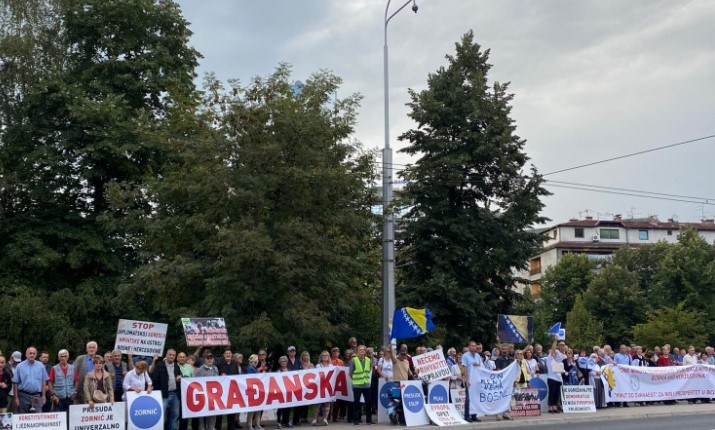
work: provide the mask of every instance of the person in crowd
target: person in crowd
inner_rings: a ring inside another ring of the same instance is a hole
[[[12,387],[12,371],[7,363],[6,357],[0,354],[0,413],[7,413],[10,399],[9,398],[9,393]]]
[[[83,384],[86,375],[93,370],[93,361],[98,349],[97,343],[94,341],[89,341],[86,345],[86,354],[83,354],[75,358],[74,363],[74,368],[79,377],[80,384]],[[76,403],[87,403],[87,399],[84,399],[84,394],[83,390],[77,390]]]
[[[123,392],[123,381],[125,376],[134,366],[132,359],[132,352],[127,353],[128,359],[126,363],[122,359],[122,353],[120,349],[116,349],[111,352],[111,359],[109,362],[105,362],[104,366],[105,368],[112,378],[112,383],[115,401],[122,398]]]
[[[188,355],[183,351],[177,353],[177,362],[182,378],[193,377],[195,372],[194,363],[195,361],[193,357]],[[184,419],[182,416],[182,409],[180,406],[179,411],[179,430],[187,430],[188,428],[189,421],[196,421],[196,424],[191,426],[197,430],[198,430],[198,419]]]
[[[52,366],[49,361],[50,361],[50,357],[49,352],[44,350],[39,352],[39,361],[44,365],[48,375]],[[50,396],[48,395],[42,407],[42,412],[48,412],[51,410],[52,402]],[[49,394],[49,387],[48,385],[47,390]]]
[[[196,369],[194,374],[196,378],[219,376],[219,369],[214,364],[214,356],[210,351],[203,357],[202,364],[198,369]],[[204,416],[198,418],[199,426],[199,430],[214,430],[216,418],[216,416]]]
[[[511,364],[516,360],[510,354],[510,348],[508,343],[502,343],[499,349],[499,355],[494,362],[495,370],[502,370],[507,368]],[[504,412],[496,415],[496,420],[501,421],[502,419],[513,420],[509,410]],[[522,357],[523,360],[523,354]]]
[[[15,376],[17,366],[22,362],[22,355],[20,351],[14,351],[11,355],[9,363],[9,369],[12,375]],[[15,401],[15,390],[13,385],[10,389],[8,396],[9,404],[9,411],[14,413],[16,412]]]
[[[168,349],[163,360],[157,354],[153,358],[152,364],[149,368],[149,372],[154,388],[160,390],[162,395],[164,411],[164,428],[167,430],[177,430],[180,410],[180,382],[182,377],[180,368],[176,361],[176,350],[172,349]]]
[[[263,427],[261,425],[261,421],[262,411],[252,411],[247,413],[247,418],[246,422],[247,426],[247,430],[263,430]],[[249,363],[246,369],[246,374],[250,375],[259,373],[258,367],[260,362],[257,354],[252,354],[249,356],[248,363]]]
[[[286,427],[290,428],[294,427],[294,424],[290,422],[290,418],[291,408],[283,408],[277,410],[277,421],[276,428],[279,429]],[[278,362],[279,368],[278,366],[277,372],[287,372],[291,370],[288,367],[288,357],[284,355],[279,358]]]
[[[674,347],[672,352],[672,356],[674,363],[674,365],[682,365],[683,355],[681,355],[681,349],[678,347]]]
[[[145,361],[141,360],[134,363],[134,368],[125,375],[123,382],[123,387],[124,393],[122,398],[126,401],[126,392],[133,391],[137,393],[144,391],[149,395],[152,391],[152,381],[147,371],[149,366]]]
[[[245,373],[244,362],[244,357],[242,353],[234,353],[233,355],[233,359],[237,369],[237,374],[240,375]]]
[[[575,356],[572,350],[567,348],[566,353],[566,357],[563,361],[564,368],[565,372],[563,375],[563,385],[579,385],[578,368]]]
[[[239,374],[238,366],[233,358],[233,353],[230,347],[225,347],[223,354],[223,359],[219,359],[217,366],[220,375],[235,375]],[[234,430],[237,426],[235,413],[226,415],[227,430]],[[223,415],[216,416],[215,425],[216,430],[222,430]]]
[[[557,335],[554,335],[552,346],[546,359],[546,364],[548,371],[547,375],[548,395],[548,413],[556,413],[560,412],[561,388],[563,384],[563,362],[566,358],[566,345],[564,341],[557,341]]]
[[[602,409],[606,407],[605,392],[605,388],[601,376],[601,366],[596,363],[598,357],[598,353],[592,353],[589,358],[593,361],[589,368],[589,377],[588,381],[590,385],[594,387],[594,401],[597,409]]]
[[[350,349],[354,352],[357,350],[358,344],[356,337],[350,337],[348,341],[348,349]]]
[[[347,403],[343,400],[336,400],[333,406],[333,412],[332,417],[329,417],[331,422],[336,422],[340,420],[345,419],[347,411]],[[344,361],[340,357],[340,349],[336,346],[331,349],[331,361],[334,366],[339,366],[344,367],[345,365]]]
[[[466,378],[466,369],[464,365],[462,363],[464,353],[460,352],[458,352],[456,357],[457,361],[457,365],[459,366],[460,374],[461,377],[459,381],[459,385],[458,388],[463,388],[464,386],[464,381]]]
[[[66,412],[68,412],[70,405],[74,403],[79,385],[79,377],[74,368],[74,365],[68,363],[69,359],[69,353],[67,349],[63,349],[58,352],[58,363],[51,368],[48,379],[50,398],[54,409]]]
[[[314,406],[313,420],[311,421],[311,425],[314,426],[318,425],[318,421],[321,409],[323,418],[322,425],[328,425],[327,417],[331,416],[330,415],[330,408],[331,406],[330,401],[322,404]],[[316,369],[329,369],[334,367],[332,363],[330,354],[326,351],[322,351],[320,354],[318,363],[315,366]]]
[[[366,356],[366,345],[359,345],[357,349],[357,355],[350,363],[349,374],[351,378],[354,397],[353,406],[353,421],[354,425],[360,425],[361,421],[361,408],[360,401],[362,397],[364,401],[366,424],[372,424],[372,396],[370,388],[371,382],[371,371],[372,369],[370,357]]]
[[[103,356],[96,354],[93,360],[93,369],[85,377],[83,384],[83,397],[90,408],[94,408],[96,403],[114,403],[114,391],[110,374],[104,368],[104,360]]]
[[[476,414],[470,414],[470,400],[469,389],[471,384],[470,379],[471,373],[476,367],[483,366],[482,358],[480,354],[482,345],[471,339],[468,344],[468,352],[462,355],[462,364],[465,369],[465,374],[464,385],[466,389],[466,397],[464,409],[465,415],[465,420],[468,422],[479,422],[481,421]]]
[[[303,351],[301,354],[301,365],[302,369],[312,369],[316,366],[312,364],[310,354],[308,351]]]
[[[708,365],[708,356],[706,352],[702,352],[699,357],[698,362],[698,364]]]
[[[393,381],[403,381],[410,380],[416,378],[410,367],[408,359],[408,351],[406,346],[401,346],[396,358],[392,353],[393,359],[392,357],[393,368],[392,366],[393,374]]]
[[[380,376],[377,370],[377,364],[379,360],[378,354],[376,353],[374,348],[368,346],[367,350],[366,355],[370,359],[371,363],[371,388],[370,386],[372,403],[371,411],[377,411],[378,407],[377,403],[379,395],[378,391],[379,385]]]
[[[448,367],[452,368],[451,367],[457,364],[456,357],[457,353],[456,348],[453,347],[449,348],[447,352],[447,356],[445,357]]]
[[[705,353],[707,356],[707,364],[711,365],[715,365],[715,349],[711,346],[707,346],[705,349]]]
[[[26,360],[19,363],[12,378],[15,395],[14,400],[17,413],[30,413],[41,412],[46,396],[47,387],[46,383],[49,378],[46,370],[43,364],[36,360],[37,354],[37,349],[31,346],[26,349]]]
[[[492,371],[496,370],[496,362],[491,352],[487,350],[488,351],[485,351],[483,355],[483,359],[484,367],[489,370],[493,370]],[[498,349],[497,350],[497,359],[499,354]]]
[[[531,371],[527,362],[524,357],[524,352],[521,350],[517,350],[515,353],[515,360],[516,364],[519,369],[519,372],[514,382],[514,387],[522,389],[528,387],[528,383],[531,378]]]
[[[112,351],[106,351],[103,356],[105,364],[110,362],[112,359]]]
[[[393,358],[392,351],[390,347],[385,347],[383,357],[378,360],[377,367],[378,376],[386,381],[393,381]]]
[[[539,371],[538,362],[536,358],[534,358],[533,351],[532,349],[527,347],[524,352],[524,359],[527,364],[528,368],[529,368],[530,378],[536,378]]]

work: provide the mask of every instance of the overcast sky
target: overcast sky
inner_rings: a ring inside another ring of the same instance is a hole
[[[454,52],[454,44],[467,30],[474,30],[476,42],[491,50],[491,79],[511,83],[510,91],[515,94],[512,117],[516,121],[518,135],[528,140],[525,150],[541,174],[628,153],[715,134],[715,1],[601,0],[597,1],[455,0],[418,0],[419,13],[411,13],[409,6],[392,20],[389,27],[391,136],[395,150],[402,147],[395,137],[414,126],[407,116],[407,88],[425,89],[427,75],[446,63],[443,55]],[[292,63],[296,80],[304,80],[313,72],[327,68],[344,79],[342,95],[358,92],[364,96],[355,135],[367,148],[383,147],[383,19],[387,0],[178,0],[194,34],[191,44],[204,55],[199,73],[214,72],[221,79],[239,78],[244,82],[254,76],[270,74],[279,62]],[[548,175],[546,179],[679,195],[715,198],[715,138],[670,149],[559,174]],[[658,215],[662,221],[675,215],[681,221],[697,221],[715,216],[715,206],[551,187],[554,195],[547,198],[544,213],[556,223],[584,215],[585,209],[602,218]],[[396,153],[394,163],[414,161]],[[405,0],[393,0],[391,10],[396,10]]]

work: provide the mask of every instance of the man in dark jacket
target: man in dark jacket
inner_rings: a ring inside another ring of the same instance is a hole
[[[177,352],[173,349],[168,349],[164,360],[159,359],[156,355],[149,369],[150,377],[153,383],[154,390],[161,390],[163,400],[165,421],[164,426],[164,430],[177,430],[180,404],[180,390],[181,372],[179,367],[175,360]]]

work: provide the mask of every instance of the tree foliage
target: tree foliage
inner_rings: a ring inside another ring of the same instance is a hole
[[[506,313],[512,308],[515,279],[512,269],[521,266],[543,241],[542,236],[526,228],[544,220],[539,215],[542,205],[540,198],[548,193],[541,187],[542,179],[533,167],[528,174],[524,171],[528,158],[523,150],[525,141],[515,134],[516,126],[510,116],[512,95],[507,92],[508,84],[488,83],[489,51],[482,51],[469,31],[456,46],[456,56],[447,55],[448,66],[429,76],[426,90],[420,92],[410,91],[410,116],[418,126],[399,137],[409,145],[401,151],[420,158],[401,175],[409,182],[400,198],[407,211],[401,222],[403,230],[399,237],[399,262],[404,267],[400,274],[398,304],[431,308],[436,324],[447,327],[448,343],[458,343],[471,336],[490,342],[495,336],[493,328],[497,313]]]
[[[541,288],[540,292],[541,304],[539,311],[539,317],[547,324],[566,321],[567,314],[574,306],[576,298],[585,292],[595,276],[595,271],[598,263],[583,254],[568,253],[562,256],[557,264],[547,269],[541,281]]]
[[[668,343],[674,346],[681,346],[696,345],[699,350],[708,340],[708,335],[713,329],[712,319],[708,318],[706,314],[695,310],[687,310],[683,301],[672,307],[664,307],[648,313],[648,317],[646,322],[636,325],[633,329],[634,340],[640,344],[650,347],[657,346]]]
[[[567,314],[565,327],[567,331],[567,337],[569,345],[573,348],[589,351],[593,345],[602,345],[603,339],[604,323],[599,321],[590,314],[586,307],[580,294],[577,295],[572,308]]]

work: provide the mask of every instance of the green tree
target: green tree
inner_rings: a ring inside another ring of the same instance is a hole
[[[583,296],[583,302],[588,312],[603,324],[605,341],[611,344],[629,343],[632,339],[632,330],[635,325],[644,321],[647,308],[644,295],[639,286],[637,275],[618,265],[610,264],[604,267],[599,275],[593,279]]]
[[[355,335],[373,342],[379,335],[379,326],[373,322],[379,317],[375,269],[379,263],[370,207],[375,200],[370,187],[375,178],[374,156],[361,150],[359,143],[351,140],[359,96],[353,95],[341,100],[334,96],[342,81],[331,73],[321,72],[310,77],[299,92],[291,86],[290,69],[282,64],[270,77],[253,79],[247,86],[234,81],[228,89],[209,76],[199,116],[185,118],[185,137],[167,141],[178,147],[162,175],[147,182],[144,194],[152,204],[135,205],[135,195],[116,187],[116,209],[131,211],[132,224],[143,245],[145,264],[136,272],[125,293],[130,295],[139,288],[145,289],[145,301],[170,321],[186,315],[215,315],[225,317],[231,335],[240,348],[295,344],[313,350],[326,347],[328,342],[347,337],[357,328]]]
[[[637,274],[640,286],[650,304],[653,304],[656,281],[656,275],[663,259],[672,245],[662,241],[657,243],[643,246],[636,248],[622,247],[615,252],[612,260],[613,264],[619,265]]]
[[[567,331],[567,336],[568,342],[571,347],[589,351],[593,345],[602,345],[603,339],[603,322],[596,320],[589,312],[586,307],[580,294],[577,295],[572,308],[567,314],[565,327]]]
[[[0,238],[0,281],[4,293],[0,302],[0,317],[6,324],[2,334],[17,342],[32,342],[50,349],[65,347],[78,352],[90,336],[105,346],[113,341],[117,317],[127,309],[117,304],[117,285],[138,265],[137,245],[124,231],[112,229],[113,219],[124,215],[109,210],[107,187],[114,182],[128,188],[140,186],[145,177],[160,174],[166,152],[152,136],[164,132],[173,108],[196,97],[193,81],[198,54],[187,45],[191,32],[173,1],[134,0],[9,2],[20,8],[39,5],[38,11],[51,10],[51,16],[33,21],[31,33],[11,29],[3,33],[0,43],[3,77],[2,82],[4,118],[0,132]],[[28,330],[17,314],[38,315],[27,295],[47,305],[37,327]],[[27,23],[24,13],[11,13],[20,29]]]
[[[680,346],[695,345],[704,346],[708,340],[708,335],[712,333],[712,320],[708,318],[706,314],[698,311],[686,309],[684,302],[680,302],[675,307],[665,307],[649,312],[646,322],[636,325],[633,330],[633,338],[636,343],[650,347],[667,343]]]
[[[562,256],[557,264],[547,269],[541,281],[539,312],[539,318],[547,324],[566,321],[567,314],[573,307],[578,295],[584,293],[595,276],[595,270],[598,263],[584,254],[569,253]]]
[[[399,236],[398,258],[403,268],[399,273],[398,305],[431,308],[436,325],[447,327],[447,343],[460,344],[470,336],[486,342],[495,340],[494,324],[498,313],[508,313],[512,308],[516,278],[512,269],[522,267],[543,241],[543,237],[527,228],[545,220],[538,215],[543,205],[540,198],[547,194],[535,167],[524,173],[528,158],[523,150],[525,141],[515,134],[516,126],[510,116],[512,95],[507,93],[507,84],[489,83],[487,75],[491,67],[488,63],[489,51],[482,51],[469,31],[456,46],[456,56],[447,55],[448,65],[428,77],[427,89],[420,92],[410,91],[410,116],[417,124],[417,128],[406,132],[399,139],[409,143],[401,152],[419,157],[416,163],[408,167],[401,175],[408,183],[400,197],[407,212],[401,220],[403,230]]]

